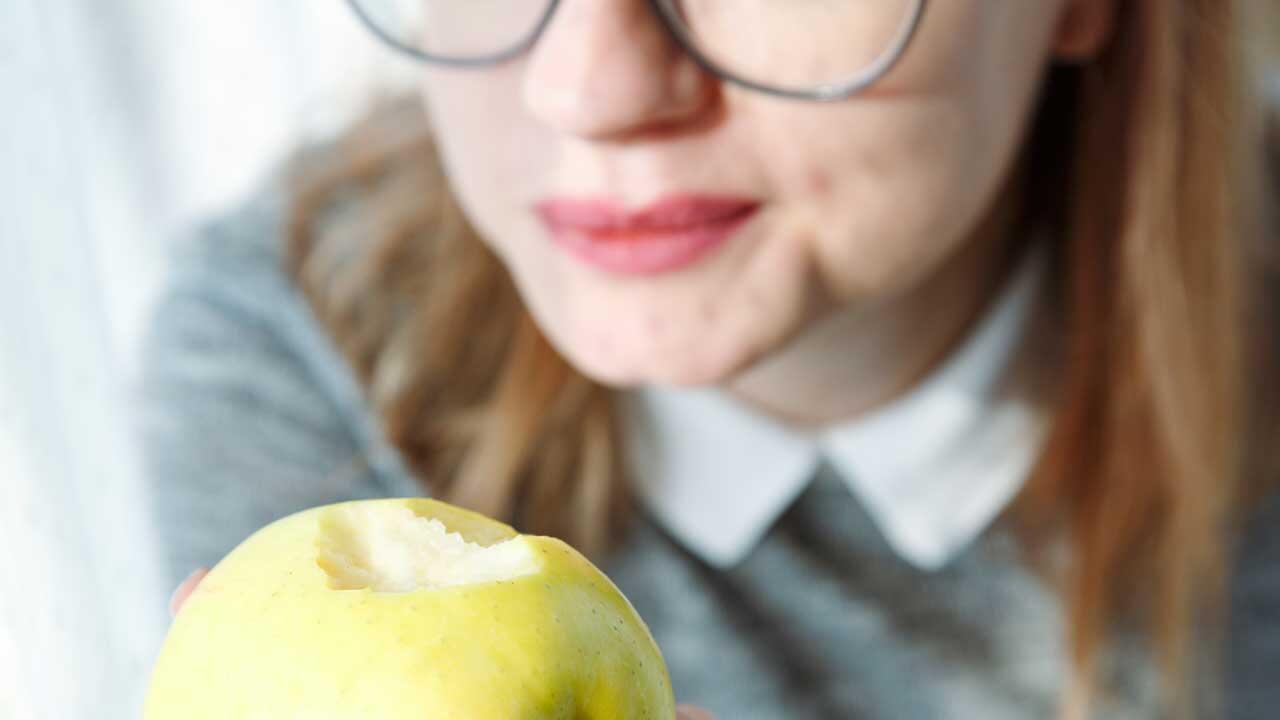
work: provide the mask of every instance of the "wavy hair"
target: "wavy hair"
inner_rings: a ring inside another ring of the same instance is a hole
[[[1049,443],[1011,515],[1031,548],[1045,548],[1059,530],[1068,537],[1067,563],[1053,572],[1066,606],[1073,681],[1063,699],[1063,717],[1084,717],[1095,694],[1100,652],[1125,618],[1138,611],[1163,670],[1170,707],[1192,707],[1186,683],[1199,620],[1220,606],[1233,528],[1239,525],[1250,484],[1273,476],[1276,419],[1263,416],[1275,391],[1273,352],[1259,331],[1269,323],[1259,269],[1273,266],[1275,217],[1266,215],[1276,177],[1266,177],[1265,148],[1280,148],[1280,123],[1265,123],[1258,70],[1277,47],[1264,41],[1261,4],[1243,0],[1122,1],[1114,38],[1102,55],[1086,66],[1054,67],[1046,79],[1028,145],[1034,205],[1061,228],[1053,260],[1058,306],[1066,331],[1061,397]],[[334,145],[303,154],[296,167],[288,231],[288,265],[316,315],[359,378],[371,408],[430,494],[512,522],[524,531],[557,535],[597,558],[624,534],[631,507],[621,461],[614,391],[585,377],[552,348],[523,305],[505,268],[477,236],[454,199],[416,99],[384,103]]]

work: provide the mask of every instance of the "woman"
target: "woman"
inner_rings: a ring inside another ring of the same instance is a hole
[[[348,498],[428,493],[575,543],[593,556],[636,604],[666,654],[678,695],[728,718],[1202,716],[1258,717],[1280,699],[1265,670],[1280,658],[1280,624],[1266,608],[1280,597],[1274,530],[1253,516],[1276,511],[1267,331],[1276,327],[1262,299],[1266,214],[1260,88],[1262,4],[1219,0],[1076,0],[747,4],[571,1],[445,5],[353,1],[358,17],[390,44],[422,61],[421,101],[385,109],[339,144],[303,153],[287,190],[277,189],[184,247],[152,335],[150,460],[174,573],[213,562],[252,530],[293,510]]]

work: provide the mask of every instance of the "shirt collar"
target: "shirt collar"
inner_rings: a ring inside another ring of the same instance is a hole
[[[656,520],[691,551],[716,567],[729,567],[743,560],[814,477],[818,464],[825,458],[866,510],[890,546],[901,558],[925,570],[939,569],[984,531],[1021,487],[1042,446],[1049,420],[1049,409],[1025,373],[1010,372],[1034,314],[1047,263],[1045,243],[1037,243],[1023,258],[991,308],[950,357],[906,394],[858,418],[809,433],[787,427],[713,387],[644,386],[622,395],[627,463],[637,495]]]

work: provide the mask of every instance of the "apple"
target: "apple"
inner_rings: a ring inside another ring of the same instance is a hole
[[[145,720],[286,720],[474,720],[670,720],[677,716],[668,670],[646,625],[617,587],[582,555],[557,538],[519,534],[506,524],[426,497],[344,502],[310,509],[278,520],[253,534],[216,565],[192,592],[173,622],[152,674],[145,705]]]

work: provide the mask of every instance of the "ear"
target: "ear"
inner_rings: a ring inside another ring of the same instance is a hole
[[[1066,0],[1062,8],[1052,46],[1054,58],[1060,62],[1075,63],[1088,61],[1094,58],[1108,42],[1113,32],[1116,12],[1116,0]]]

